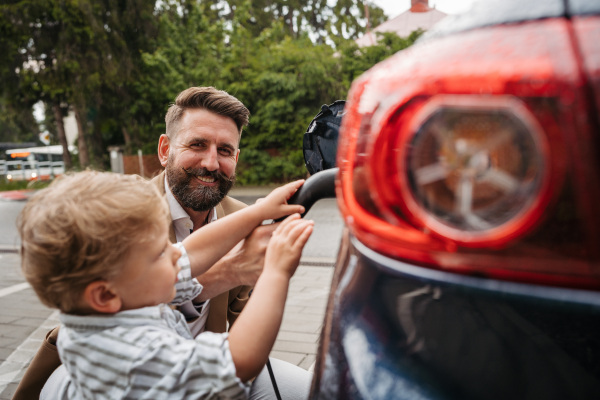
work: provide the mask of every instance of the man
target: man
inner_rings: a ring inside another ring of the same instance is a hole
[[[180,93],[166,115],[166,133],[161,135],[158,146],[158,157],[165,171],[153,179],[153,183],[166,195],[173,222],[170,231],[171,242],[179,242],[195,230],[216,219],[245,207],[242,203],[226,195],[235,182],[235,171],[240,151],[239,146],[242,130],[249,122],[249,111],[239,100],[223,91],[210,87],[192,87]],[[227,255],[198,279],[203,286],[202,293],[192,302],[184,305],[180,310],[185,316],[194,335],[206,330],[224,333],[241,312],[262,269],[266,247],[276,224],[259,227]],[[60,364],[55,344],[58,328],[49,333],[18,387],[13,400],[36,398],[50,375]],[[278,360],[272,360],[278,387],[285,399],[307,398],[311,376],[301,368]],[[274,398],[267,372],[263,371],[256,379],[251,399]]]
[[[239,143],[243,127],[248,125],[249,111],[237,98],[211,87],[203,88],[192,87],[180,93],[166,115],[166,134],[161,135],[158,146],[158,155],[165,171],[152,180],[161,192],[165,193],[170,206],[173,223],[170,234],[173,242],[180,242],[193,231],[216,219],[242,208],[244,204],[226,195],[235,182],[235,170],[239,155]],[[254,285],[262,267],[265,249],[274,227],[266,226],[256,229],[254,233],[198,280],[205,287],[193,306],[185,305],[182,310],[188,319],[192,319],[190,326],[194,334],[207,330],[217,332],[225,332],[228,324],[233,323],[246,303],[251,289],[248,285]]]

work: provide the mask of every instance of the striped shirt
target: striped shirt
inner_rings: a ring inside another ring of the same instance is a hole
[[[124,311],[115,314],[83,316],[60,314],[61,326],[57,344],[60,357],[68,372],[68,378],[61,387],[59,399],[197,399],[210,398],[247,399],[249,387],[237,378],[226,335],[206,332],[193,339],[182,314],[164,304],[156,306]],[[175,244],[183,251],[178,263],[181,269],[176,287],[177,293],[173,303],[180,303],[196,297],[200,292],[202,287],[191,275],[188,256],[181,244]]]

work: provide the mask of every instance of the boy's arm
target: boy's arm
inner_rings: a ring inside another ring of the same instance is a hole
[[[256,284],[248,303],[232,327],[229,336],[229,344],[237,375],[242,381],[246,381],[258,375],[264,366],[276,338],[281,322],[290,279],[298,265],[302,250],[312,231],[313,225],[312,221],[303,220],[296,214],[287,218],[275,231],[267,249],[264,269]]]
[[[189,236],[182,242],[190,258],[192,276],[199,276],[208,269],[265,220],[274,219],[291,214],[304,212],[304,208],[299,205],[290,205],[286,202],[297,190],[303,184],[304,180],[299,180],[275,189],[265,198],[253,205],[226,216],[199,229]]]

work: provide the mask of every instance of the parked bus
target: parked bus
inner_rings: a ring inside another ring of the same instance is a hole
[[[45,146],[21,148],[6,150],[5,155],[5,160],[0,160],[0,176],[5,176],[7,180],[47,180],[64,173],[64,164],[62,160],[63,149],[61,145]],[[70,146],[69,151],[74,152],[76,147]]]

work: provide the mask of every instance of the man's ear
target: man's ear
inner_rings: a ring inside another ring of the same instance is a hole
[[[113,291],[109,283],[105,281],[94,281],[85,288],[83,297],[87,305],[97,312],[102,313],[115,313],[121,310],[122,302],[120,297]]]
[[[236,155],[235,159],[236,163],[238,162],[240,151],[240,149],[238,149],[236,153]]]
[[[158,146],[158,157],[162,166],[166,167],[167,162],[169,154],[170,145],[170,141],[166,134],[162,134],[159,139]]]

